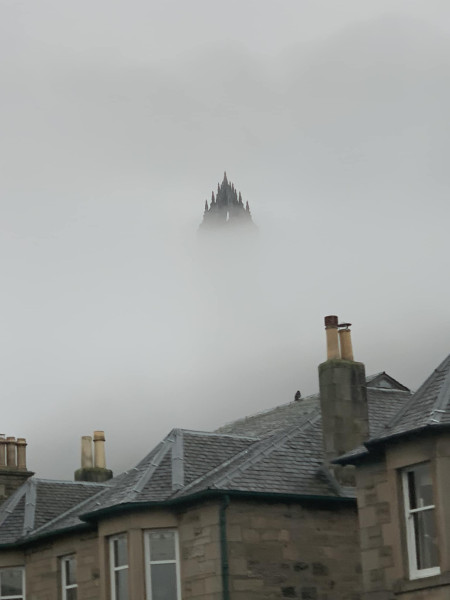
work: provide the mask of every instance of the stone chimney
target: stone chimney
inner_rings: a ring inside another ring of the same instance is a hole
[[[103,431],[94,431],[94,460],[93,462],[92,440],[92,436],[83,436],[81,440],[81,468],[75,471],[75,481],[103,482],[113,478],[113,472],[106,468],[105,447],[105,436]]]
[[[319,366],[320,397],[322,416],[323,440],[325,459],[328,467],[333,459],[362,444],[369,436],[368,412],[364,363],[354,361],[349,323],[339,324],[337,316],[326,316],[325,325],[327,341],[327,360]],[[352,477],[346,477],[342,467],[337,468],[332,466],[332,469],[342,484],[352,483]]]
[[[5,500],[30,477],[35,473],[27,470],[26,461],[26,448],[27,444],[25,438],[5,437],[4,434],[0,434],[0,501]]]

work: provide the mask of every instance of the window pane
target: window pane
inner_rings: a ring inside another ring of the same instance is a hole
[[[175,563],[170,563],[168,564],[157,564],[151,565],[151,578],[152,600],[177,600],[177,591],[176,568]]]
[[[424,569],[438,566],[439,562],[436,532],[434,518],[434,509],[422,511],[413,514],[416,540],[417,564],[417,569]]]
[[[64,559],[65,575],[65,585],[71,585],[76,583],[76,562],[75,557],[71,557]]]
[[[433,505],[432,483],[430,466],[429,463],[415,467],[414,470],[408,473],[408,482],[410,501],[410,508],[413,509]]]
[[[114,566],[122,566],[128,564],[127,549],[127,539],[124,535],[119,538],[115,538],[113,543],[114,547]]]
[[[66,600],[77,600],[77,590],[76,588],[72,588],[66,591]]]
[[[116,600],[128,600],[128,569],[123,569],[115,572],[115,582]]]
[[[166,531],[162,532],[150,532],[150,561],[175,560],[175,535],[173,531]]]
[[[1,572],[1,596],[16,595],[22,595],[22,569],[12,568],[14,569],[3,569]]]

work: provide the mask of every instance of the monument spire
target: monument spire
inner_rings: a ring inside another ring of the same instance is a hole
[[[217,185],[217,191],[216,195],[212,192],[210,204],[206,201],[203,220],[200,226],[200,230],[227,228],[235,228],[245,224],[254,227],[248,202],[244,205],[241,192],[238,192],[234,184],[228,181],[227,174],[225,170],[222,183]]]

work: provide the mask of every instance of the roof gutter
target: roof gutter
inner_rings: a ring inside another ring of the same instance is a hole
[[[218,498],[225,496],[240,498],[248,498],[264,500],[271,502],[289,502],[310,501],[324,503],[356,503],[356,497],[340,496],[329,496],[298,494],[283,494],[271,492],[255,492],[230,490],[209,489],[187,496],[160,501],[134,502],[123,503],[81,515],[78,517],[84,521],[95,521],[101,518],[132,510],[154,508],[169,507],[193,503],[203,500]]]
[[[353,464],[380,454],[384,445],[402,438],[423,433],[437,432],[449,429],[450,425],[446,423],[441,423],[431,424],[427,424],[414,429],[394,434],[381,438],[375,438],[367,440],[364,444],[368,452],[362,453],[362,452],[349,457],[340,457],[333,459],[333,463],[342,465]]]
[[[93,525],[86,523],[80,523],[75,525],[74,525],[49,532],[44,532],[29,536],[25,538],[21,538],[14,542],[0,543],[0,549],[8,549],[24,547],[31,543],[33,543],[36,541],[53,536],[57,536],[76,531],[83,530],[91,530]]]
[[[226,497],[231,498],[257,499],[268,502],[316,502],[322,504],[356,504],[356,498],[347,496],[330,496],[295,494],[285,494],[261,492],[235,491],[208,489],[201,492],[184,497],[175,498],[164,501],[130,502],[116,505],[100,510],[80,515],[79,519],[84,522],[74,525],[40,533],[19,539],[14,542],[0,543],[0,549],[6,549],[19,548],[39,540],[68,533],[87,528],[100,519],[135,510],[142,510],[154,508],[164,508],[195,503],[202,500],[217,499]]]

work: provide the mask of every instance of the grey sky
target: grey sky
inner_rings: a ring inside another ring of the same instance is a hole
[[[70,477],[78,466],[79,436],[105,428],[109,466],[116,471],[129,467],[173,426],[210,430],[229,420],[291,400],[298,387],[305,394],[317,391],[316,365],[324,358],[323,315],[333,313],[353,322],[355,352],[370,373],[384,370],[414,388],[449,351],[448,219],[449,205],[450,6],[447,1],[253,1],[77,2],[0,0],[0,190],[1,341],[3,432],[29,439],[29,465],[42,476]],[[249,242],[229,239],[202,245],[196,235],[204,204],[225,170],[250,204],[260,235]]]

